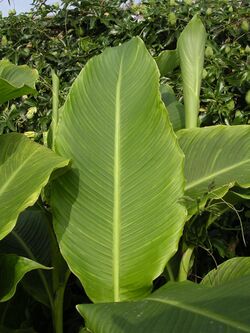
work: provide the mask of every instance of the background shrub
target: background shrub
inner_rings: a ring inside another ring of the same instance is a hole
[[[128,2],[116,1],[98,1],[94,0],[82,1],[64,0],[61,8],[57,4],[49,5],[43,0],[35,0],[31,12],[27,14],[17,15],[12,14],[5,18],[0,18],[0,56],[7,58],[16,64],[27,64],[36,68],[40,74],[40,81],[38,87],[39,95],[34,98],[26,98],[5,106],[0,119],[0,133],[12,131],[34,131],[37,140],[41,139],[41,134],[48,129],[51,118],[51,69],[55,69],[60,78],[61,102],[63,102],[70,86],[86,62],[93,56],[100,53],[105,47],[117,45],[137,35],[142,38],[153,56],[158,55],[162,50],[175,48],[177,39],[183,28],[195,13],[199,13],[206,27],[208,34],[205,65],[202,84],[200,117],[201,125],[221,124],[240,124],[249,123],[249,105],[246,96],[247,92],[250,88],[249,79],[250,50],[248,21],[250,16],[247,0],[217,1],[166,1],[158,0],[144,1],[137,5]],[[180,81],[179,68],[165,79],[174,89],[178,96],[182,96]],[[36,107],[38,112],[29,112],[29,107]]]

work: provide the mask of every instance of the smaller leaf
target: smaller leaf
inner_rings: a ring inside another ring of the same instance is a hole
[[[242,187],[246,188],[250,187],[249,171],[250,165],[250,126],[246,125],[232,126],[225,126],[219,125],[200,128],[186,129],[179,131],[177,135],[179,140],[179,144],[185,155],[185,167],[184,171],[186,179],[185,193],[186,199],[186,204],[190,216],[196,212],[198,206],[203,208],[209,198],[216,199],[222,198],[228,191],[232,187],[237,184]]]
[[[179,66],[179,58],[177,50],[164,50],[166,51],[162,51],[155,59],[159,69],[161,76],[165,76]]]
[[[51,261],[51,248],[49,230],[49,224],[48,217],[43,209],[37,206],[35,206],[27,209],[19,215],[15,228],[4,239],[0,241],[0,253],[9,254],[15,254],[19,256],[23,256],[47,266],[52,266]],[[51,272],[34,270],[27,275],[22,279],[22,285],[29,294],[38,301],[49,307],[50,306],[48,294],[48,290],[52,290],[52,281]]]
[[[10,299],[15,294],[16,288],[18,284],[26,273],[35,269],[52,269],[31,260],[27,258],[14,255],[0,255],[0,279],[1,283],[0,288],[0,302],[4,302]]]
[[[0,63],[0,105],[11,99],[19,97],[23,95],[32,94],[36,94],[35,83],[38,79],[38,73],[36,69],[32,69],[25,65],[17,66],[11,63],[7,60],[2,60]]]
[[[23,135],[15,133],[5,134],[0,136],[0,176],[1,180],[0,187],[0,203],[1,201],[0,212],[1,217],[0,224],[0,239],[3,239],[14,227],[19,214],[28,207],[33,205],[37,200],[42,189],[47,183],[51,175],[56,169],[66,167],[70,161],[59,156],[47,148],[31,141]]]
[[[212,286],[210,287],[221,285],[227,282],[229,282],[246,275],[250,276],[250,257],[237,257],[230,259],[220,265],[215,269],[214,269],[207,274],[203,279],[201,283],[203,285],[208,286]]]
[[[222,285],[210,288],[203,285],[199,285],[188,281],[178,283],[174,282],[170,282],[159,289],[147,298],[139,301],[129,302],[98,304],[86,304],[78,305],[77,308],[81,315],[85,318],[86,326],[95,333],[145,333],[160,332],[183,333],[191,332],[214,333],[231,333],[250,332],[250,304],[249,300],[250,294],[250,276],[248,275]]]

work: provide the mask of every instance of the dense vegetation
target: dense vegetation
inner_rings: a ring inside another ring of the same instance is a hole
[[[0,118],[0,133],[20,132],[40,143],[46,144],[62,156],[68,157],[75,144],[71,140],[79,131],[63,118],[61,122],[61,129],[56,136],[58,118],[55,97],[55,83],[57,79],[54,74],[54,89],[52,94],[52,69],[58,75],[60,82],[59,104],[73,116],[70,103],[64,103],[70,87],[88,60],[104,51],[107,46],[116,46],[139,35],[156,61],[163,50],[176,50],[178,40],[179,55],[186,42],[179,40],[180,34],[194,15],[199,14],[206,28],[208,37],[205,48],[205,60],[202,75],[200,106],[197,114],[199,126],[228,125],[242,125],[250,123],[249,111],[249,16],[248,1],[172,1],[144,1],[139,6],[117,1],[64,1],[61,9],[57,4],[50,6],[44,1],[34,1],[32,12],[24,15],[16,15],[12,12],[9,17],[0,19],[1,37],[0,58],[5,58],[18,65],[27,64],[37,70],[40,76],[37,86],[38,95],[2,102]],[[185,227],[178,251],[167,268],[153,283],[156,290],[168,280],[185,280],[188,276],[191,281],[199,282],[206,276],[202,282],[205,286],[214,273],[206,274],[227,259],[239,256],[250,257],[250,215],[249,190],[243,189],[249,186],[247,170],[239,169],[237,177],[231,174],[227,181],[239,183],[244,188],[235,187],[228,193],[229,183],[220,183],[228,185],[212,196],[218,184],[213,182],[205,183],[205,190],[197,187],[194,192],[187,192],[183,198],[189,213],[189,219]],[[64,309],[64,332],[77,332],[83,321],[74,309],[76,304],[90,302],[81,286],[82,278],[79,262],[67,253],[68,244],[60,243],[65,259],[76,276],[70,275],[63,260],[59,254],[57,246],[47,244],[51,230],[40,226],[39,221],[46,221],[50,226],[50,191],[47,187],[42,193],[36,205],[21,214],[14,232],[0,242],[0,252],[13,252],[24,255],[21,249],[16,247],[15,237],[22,236],[27,244],[40,244],[41,238],[46,240],[36,258],[45,266],[50,266],[52,260],[56,273],[45,272],[44,275],[56,292],[66,286]],[[208,166],[211,150],[218,145],[218,159],[223,165],[232,150],[239,160],[247,158],[248,126],[231,127],[227,126],[178,132],[179,144],[186,156],[187,172],[184,177],[189,181],[198,162],[207,160]],[[52,301],[43,295],[44,291],[34,282],[40,278],[35,270],[23,279],[14,297],[6,303],[0,303],[0,325],[22,329],[18,332],[35,332],[25,328],[33,326],[37,332],[52,332],[53,319],[49,307],[58,301],[56,293]],[[161,75],[161,82],[167,90],[166,95],[174,100],[176,108],[183,108],[183,91],[187,85],[183,79],[183,59],[177,65]],[[109,325],[108,313],[113,311],[112,305],[103,312],[79,306],[78,311],[88,318],[91,327],[98,332],[100,322]],[[59,220],[67,215],[67,202],[57,204],[59,188],[68,184],[66,175],[65,181],[52,183],[52,200],[55,212],[63,209]],[[173,162],[169,167],[176,169],[176,187],[181,191],[182,176],[177,175],[182,160],[175,146]],[[50,155],[56,168],[64,166],[69,162]],[[99,300],[98,290],[85,289],[92,300]],[[30,226],[35,220],[37,235],[28,233]],[[58,238],[68,225],[64,225],[55,230]],[[64,138],[71,133],[67,140],[69,152],[65,155]],[[3,150],[11,136],[2,136]],[[32,147],[22,138],[27,155]],[[179,216],[178,226],[183,220],[183,216],[176,206]],[[131,60],[137,41],[131,44]],[[74,85],[70,93],[72,97],[78,93]],[[120,316],[127,309],[121,307],[116,314]],[[76,165],[79,169],[88,163],[87,157],[83,164]],[[24,169],[24,175],[32,174],[29,169]],[[184,268],[177,272],[180,261]],[[48,161],[46,178],[51,166]],[[153,63],[148,59],[148,66],[153,68]],[[192,152],[200,150],[201,157]],[[27,94],[35,92],[28,87]],[[190,289],[190,295],[199,291]],[[195,144],[195,133],[199,133],[198,138]],[[53,250],[52,256],[48,249],[50,245]],[[38,154],[51,154],[45,150]],[[224,155],[219,154],[225,145]],[[146,60],[146,50],[141,53]],[[128,324],[126,333],[132,331]],[[52,113],[52,98],[55,104]],[[171,295],[171,286],[166,288]],[[89,212],[87,208],[85,215],[87,219]],[[227,141],[232,145],[227,149]],[[32,172],[42,172],[35,168]],[[166,106],[172,109],[167,100]],[[108,51],[102,55],[108,57]],[[177,96],[177,102],[171,87]],[[13,137],[17,142],[19,136]],[[167,249],[168,254],[174,250]],[[243,262],[247,268],[248,262]],[[155,177],[156,182],[161,178]],[[221,307],[227,306],[222,302]],[[59,259],[54,261],[56,255]]]
[[[121,1],[93,1],[63,1],[64,7],[59,9],[57,5],[50,6],[44,1],[35,1],[33,11],[26,15],[11,15],[0,20],[0,52],[1,58],[5,57],[15,64],[27,64],[37,69],[40,75],[39,90],[39,96],[8,106],[0,120],[0,133],[16,130],[20,132],[33,131],[39,136],[46,131],[51,120],[51,69],[55,69],[60,79],[61,103],[63,102],[70,86],[88,59],[100,53],[108,46],[115,46],[137,35],[142,38],[153,56],[158,55],[162,50],[175,48],[178,36],[195,12],[200,14],[206,26],[208,37],[201,95],[201,105],[200,120],[203,125],[219,124],[241,124],[248,123],[249,117],[249,108],[245,98],[249,88],[249,12],[247,0],[239,1],[198,1],[194,4],[184,1],[145,1],[139,5],[120,5]],[[166,79],[172,86],[181,98],[179,71],[177,70]],[[28,108],[34,106],[38,108],[36,113],[28,112]]]

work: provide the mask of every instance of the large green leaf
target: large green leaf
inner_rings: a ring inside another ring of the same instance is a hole
[[[177,45],[180,61],[181,72],[183,83],[184,102],[185,112],[186,128],[197,127],[197,118],[199,110],[200,101],[199,99],[202,75],[204,59],[204,53],[206,38],[206,32],[204,27],[201,21],[198,16],[194,16],[192,20],[188,24],[183,31],[179,37]]]
[[[201,283],[204,285],[209,286],[216,286],[221,285],[225,283],[246,275],[250,276],[250,257],[236,257],[231,259],[230,259],[220,265],[215,269],[209,272],[203,279]]]
[[[27,258],[9,254],[10,255],[0,255],[0,279],[1,283],[0,288],[0,302],[4,302],[10,299],[15,293],[17,285],[26,273],[35,269],[50,269],[45,266],[31,260]]]
[[[155,59],[159,69],[161,76],[165,76],[169,73],[173,71],[175,68],[179,66],[179,58],[178,51],[176,50],[165,50],[161,52]]]
[[[189,281],[177,283],[170,282],[147,298],[143,300],[135,302],[114,303],[102,304],[88,304],[78,305],[77,308],[81,315],[85,318],[86,326],[94,333],[155,333],[159,332],[184,333],[194,332],[211,333],[231,333],[250,332],[250,276],[246,276],[230,283],[220,286],[211,288],[195,284]]]
[[[53,186],[52,203],[55,230],[62,253],[74,273],[81,281],[89,297],[95,302],[118,301],[143,297],[151,291],[153,281],[163,270],[166,263],[175,252],[182,232],[185,209],[178,202],[183,192],[183,156],[177,144],[176,139],[168,120],[166,110],[160,98],[158,69],[154,61],[139,38],[134,38],[129,42],[116,48],[108,49],[101,55],[91,60],[85,67],[75,82],[65,103],[55,140],[55,150],[61,155],[72,159],[72,169],[62,177],[58,178]]]
[[[198,128],[186,130],[182,130],[178,132],[179,143],[185,155],[185,173],[186,181],[185,194],[187,198],[187,203],[190,213],[197,207],[196,199],[203,207],[209,197],[216,199],[220,198],[236,183],[243,187],[250,187],[250,177],[249,173],[250,167],[250,126],[246,125],[232,127],[228,126],[214,126],[203,128]]]
[[[11,99],[27,94],[36,94],[35,83],[38,78],[38,73],[36,69],[32,69],[25,65],[17,66],[11,63],[7,60],[2,60],[0,63],[0,104],[1,104]]]
[[[66,166],[69,161],[57,155],[50,150],[38,144],[31,141],[23,135],[15,133],[0,136],[0,177],[1,181],[0,188],[0,239],[4,238],[14,227],[18,216],[25,208],[34,204],[38,197],[42,188],[46,185],[53,170]]]
[[[161,85],[160,89],[161,93],[161,97],[167,109],[169,116],[170,120],[174,130],[177,131],[181,129],[185,128],[185,119],[184,106],[177,99],[173,90],[168,84],[163,84],[165,85]]]

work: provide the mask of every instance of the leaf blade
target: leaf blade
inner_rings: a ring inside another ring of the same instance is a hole
[[[248,257],[236,257],[231,259],[230,259],[220,265],[215,269],[214,269],[207,274],[203,279],[201,283],[203,285],[207,286],[211,286],[211,287],[220,285],[234,280],[240,277],[249,275],[250,277],[250,258]]]
[[[209,198],[219,199],[225,195],[229,189],[236,183],[242,187],[249,187],[250,183],[248,173],[250,162],[250,143],[249,139],[250,135],[250,127],[246,125],[237,126],[233,127],[220,125],[179,131],[178,136],[180,145],[186,157],[185,168],[186,185],[185,190],[185,195],[194,200],[199,199],[202,207]],[[191,201],[187,204],[191,214],[197,207],[197,203]]]
[[[204,286],[198,285],[188,281],[179,283],[169,283],[158,290],[146,299],[135,302],[113,303],[89,305],[85,304],[76,306],[78,310],[85,319],[87,327],[95,333],[121,333],[126,332],[137,333],[166,332],[179,333],[194,332],[215,333],[219,331],[223,333],[250,332],[249,303],[249,286],[250,276],[245,276],[230,283],[216,287],[209,288]]]
[[[6,255],[0,255],[1,278],[0,297],[0,302],[5,302],[12,298],[15,293],[18,284],[26,273],[36,269],[50,269],[50,268],[40,264],[27,258],[18,256],[11,254]]]
[[[56,181],[52,195],[52,206],[55,218],[53,222],[62,253],[74,273],[81,281],[90,297],[96,302],[138,298],[148,294],[151,290],[152,280],[161,273],[166,263],[177,249],[178,242],[184,224],[185,210],[178,202],[183,189],[183,181],[182,166],[183,156],[179,149],[165,110],[160,98],[158,82],[159,78],[157,67],[140,39],[136,38],[117,48],[107,50],[87,64],[72,88],[63,110],[55,142],[55,149],[59,154],[72,158],[72,170]],[[166,192],[172,192],[169,201],[166,200]],[[64,195],[63,205],[60,198],[63,191]],[[172,157],[173,161],[168,163],[168,156]],[[148,272],[145,276],[145,265]]]
[[[19,66],[14,65],[7,60],[2,60],[0,63],[0,105],[11,99],[19,97],[26,94],[36,94],[35,83],[39,76],[36,70],[32,69],[25,65]]]
[[[34,204],[38,197],[42,188],[46,185],[52,172],[56,169],[68,165],[68,161],[57,155],[48,149],[31,141],[23,135],[15,133],[2,135],[0,138],[1,151],[0,152],[0,176],[2,181],[0,187],[0,199],[1,203],[0,210],[1,217],[0,226],[0,239],[3,239],[14,227],[19,214],[26,208]]]

